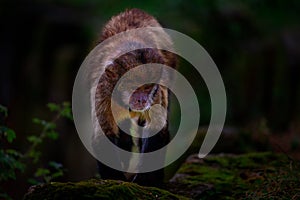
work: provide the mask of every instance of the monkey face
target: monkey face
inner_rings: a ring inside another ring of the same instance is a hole
[[[155,75],[156,79],[160,79],[160,73],[156,72],[157,73],[151,73],[143,74],[145,73],[137,74],[135,73],[133,77],[129,77],[126,81],[119,85],[119,91],[122,97],[122,103],[119,105],[122,105],[129,110],[131,119],[135,122],[140,126],[146,127],[150,122],[149,112],[151,107],[155,104],[160,104],[159,99],[160,100],[159,96],[160,86],[154,83],[145,84],[137,88],[135,87],[141,83],[141,80],[146,80],[145,75],[152,77],[152,75]],[[153,77],[154,82],[158,82]]]
[[[160,87],[156,84],[147,84],[135,90],[129,98],[129,110],[131,118],[134,122],[140,126],[145,127],[149,124],[151,120],[149,115],[149,111],[150,107],[154,104],[155,100],[155,98]]]
[[[142,112],[149,109],[153,103],[154,101],[154,97],[157,93],[158,89],[158,85],[156,84],[146,84],[134,91],[132,95],[130,96],[129,101],[129,109],[132,111],[138,112]]]
[[[114,63],[113,68],[116,72],[113,74],[119,74],[117,79],[122,77],[126,73],[125,79],[124,79],[119,83],[117,88],[119,92],[121,98],[116,99],[119,105],[126,109],[128,109],[132,120],[137,122],[138,125],[142,126],[146,126],[150,120],[149,115],[149,111],[151,107],[155,104],[160,104],[160,85],[158,84],[162,78],[163,71],[155,66],[157,63],[162,65],[163,60],[157,50],[151,49],[144,49],[127,53],[115,59]],[[132,69],[143,64],[147,64],[147,67],[142,70],[130,71]],[[151,83],[143,85],[137,88],[137,86],[141,85],[144,81],[149,82],[149,79]],[[105,70],[109,72],[110,66]]]
[[[122,96],[122,103],[124,106],[128,106],[130,111],[139,112],[143,112],[147,110],[154,104],[161,103],[156,101],[155,101],[157,94],[159,90],[159,85],[156,83],[159,83],[162,75],[162,71],[151,67],[153,66],[149,66],[148,65],[149,69],[145,71],[137,71],[133,73],[128,73],[126,79],[122,83],[118,85],[118,89]],[[154,83],[145,84],[137,88],[136,87],[141,84],[145,80],[152,80]]]

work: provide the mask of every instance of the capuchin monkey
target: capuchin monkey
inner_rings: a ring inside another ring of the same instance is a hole
[[[131,37],[125,37],[109,43],[107,49],[99,67],[103,72],[102,76],[98,77],[99,73],[93,72],[91,76],[97,83],[91,96],[92,111],[96,117],[94,123],[98,123],[107,138],[115,145],[124,150],[131,152],[134,144],[137,144],[140,153],[153,152],[167,145],[170,139],[168,128],[168,117],[158,115],[150,116],[149,112],[152,106],[156,104],[161,105],[167,112],[169,103],[169,91],[165,86],[155,83],[151,83],[140,86],[131,94],[127,90],[121,91],[122,97],[120,101],[112,99],[112,93],[119,79],[128,71],[140,65],[153,63],[156,64],[162,64],[172,68],[176,68],[177,62],[176,55],[168,51],[159,49],[159,41],[162,40],[168,46],[173,46],[169,36],[163,31],[165,39],[157,38],[158,36],[152,32],[146,32],[144,36],[134,35]],[[103,28],[99,43],[117,34],[133,29],[148,27],[161,27],[155,18],[143,11],[138,9],[130,9],[111,18],[109,22]],[[101,178],[106,179],[115,179],[135,182],[141,185],[158,186],[163,183],[164,173],[163,169],[145,173],[138,173],[130,177],[127,176],[121,171],[116,170],[98,161],[98,167]],[[147,128],[153,119],[159,122],[163,123],[163,128],[156,134],[150,137],[133,137],[122,130],[118,127],[117,122],[130,124],[138,134],[142,134],[142,130]],[[153,76],[153,80],[166,79],[171,77],[163,71],[152,70],[150,65],[146,73],[136,73],[132,79],[126,83],[128,88],[137,80],[144,80],[146,77]],[[130,158],[121,158],[116,150],[113,154],[113,159],[125,168],[129,166]],[[93,138],[93,148],[96,149],[101,146],[100,136],[96,129]],[[161,155],[159,158],[150,161],[145,160],[141,161],[140,166],[146,165],[152,162],[164,162],[165,155]],[[111,108],[112,104],[117,107],[124,107],[126,112],[120,112],[114,118]],[[136,50],[131,51],[122,55],[117,55],[121,50],[130,46],[134,46]],[[155,48],[144,48],[148,43],[157,44]]]

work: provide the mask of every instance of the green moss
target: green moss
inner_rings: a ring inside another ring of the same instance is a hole
[[[118,199],[122,200],[143,199],[188,199],[179,195],[175,195],[167,191],[160,189],[152,187],[143,187],[133,183],[124,182],[120,181],[108,180],[99,180],[94,179],[75,183],[53,183],[35,186],[29,193],[25,195],[24,200],[57,199]]]
[[[187,188],[194,188],[198,185],[203,184],[211,184],[213,187],[208,191],[203,192],[200,196],[189,196],[196,199],[278,199],[278,197],[288,199],[300,194],[300,172],[299,163],[288,159],[287,155],[268,153],[254,153],[235,156],[237,155],[225,155],[211,156],[201,160],[195,161],[195,159],[182,165],[178,172],[180,174],[184,174],[183,178],[178,181],[178,184],[181,184]],[[292,186],[294,188],[298,188],[298,190],[291,190],[294,192],[288,192]]]
[[[123,200],[140,199],[185,199],[189,198],[196,199],[296,199],[300,197],[300,171],[299,162],[290,159],[285,155],[266,152],[268,153],[255,153],[240,155],[220,155],[210,156],[204,159],[198,159],[194,156],[182,165],[177,174],[177,178],[168,184],[165,190],[152,187],[143,187],[133,183],[109,180],[99,180],[95,179],[74,183],[53,183],[35,186],[25,197],[26,200],[39,199],[119,199]]]

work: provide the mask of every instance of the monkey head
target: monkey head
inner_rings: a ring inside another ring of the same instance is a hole
[[[117,58],[114,62],[118,65],[116,68],[118,72],[118,80],[127,72],[129,71],[128,77],[125,82],[121,83],[118,88],[121,95],[121,100],[120,105],[126,106],[130,113],[132,119],[135,119],[138,125],[142,126],[146,126],[150,120],[148,111],[153,105],[157,104],[161,104],[160,99],[161,86],[158,84],[162,76],[162,71],[154,67],[156,63],[160,64],[164,63],[162,57],[157,49],[142,49],[127,53]],[[134,68],[143,64],[147,64],[147,69],[145,72],[137,71],[137,73],[133,73],[131,74],[129,70]],[[153,80],[153,83],[147,83],[140,86],[140,83],[147,79],[149,80]],[[135,86],[139,85],[139,87]]]

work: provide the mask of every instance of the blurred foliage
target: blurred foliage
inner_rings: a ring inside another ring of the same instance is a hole
[[[14,103],[16,110],[24,109],[23,113],[34,113],[28,111],[33,109],[37,111],[43,102],[64,99],[70,99],[73,82],[79,67],[84,58],[93,47],[105,22],[112,16],[126,9],[135,7],[145,10],[157,18],[164,27],[174,29],[189,35],[202,45],[207,50],[218,66],[226,86],[228,101],[228,115],[227,122],[231,124],[244,125],[250,120],[263,117],[267,120],[271,128],[286,128],[292,121],[300,118],[300,81],[298,77],[300,73],[300,27],[299,23],[300,13],[300,2],[296,0],[287,1],[279,0],[272,1],[268,0],[232,0],[228,1],[220,0],[201,0],[131,1],[75,0],[17,1],[18,4],[8,0],[3,0],[0,9],[3,25],[2,38],[6,38],[2,51],[6,56],[3,60],[5,70],[0,76],[0,91],[13,91],[19,87],[23,87],[22,97]],[[182,62],[179,69],[194,86],[200,103],[202,124],[207,124],[210,119],[210,98],[205,84],[202,78],[188,63]],[[6,106],[17,94],[12,92],[2,92],[0,96]],[[27,109],[23,102],[30,102]],[[23,34],[18,34],[21,29]],[[25,119],[24,124],[29,124]]]
[[[48,107],[51,112],[55,112],[56,114],[52,121],[50,122],[36,118],[33,119],[33,123],[40,125],[43,128],[39,134],[29,135],[27,139],[30,145],[26,153],[22,153],[16,149],[12,148],[5,148],[10,145],[16,137],[16,133],[5,125],[4,122],[1,122],[0,131],[0,169],[1,167],[0,176],[0,181],[1,185],[10,180],[17,180],[17,171],[24,173],[29,167],[31,171],[33,167],[36,167],[34,174],[26,180],[31,184],[48,183],[55,178],[60,177],[64,175],[64,170],[62,164],[50,160],[47,167],[38,167],[44,163],[39,163],[42,153],[39,149],[39,145],[41,145],[47,141],[47,139],[58,140],[59,134],[56,130],[56,121],[62,117],[72,120],[72,115],[70,105],[71,104],[65,101],[62,105],[51,103],[48,104]],[[0,105],[0,114],[4,115],[4,120],[8,116],[8,112],[6,107]],[[1,190],[3,190],[0,186],[0,198],[10,199],[10,195]],[[5,144],[7,141],[9,145]]]

